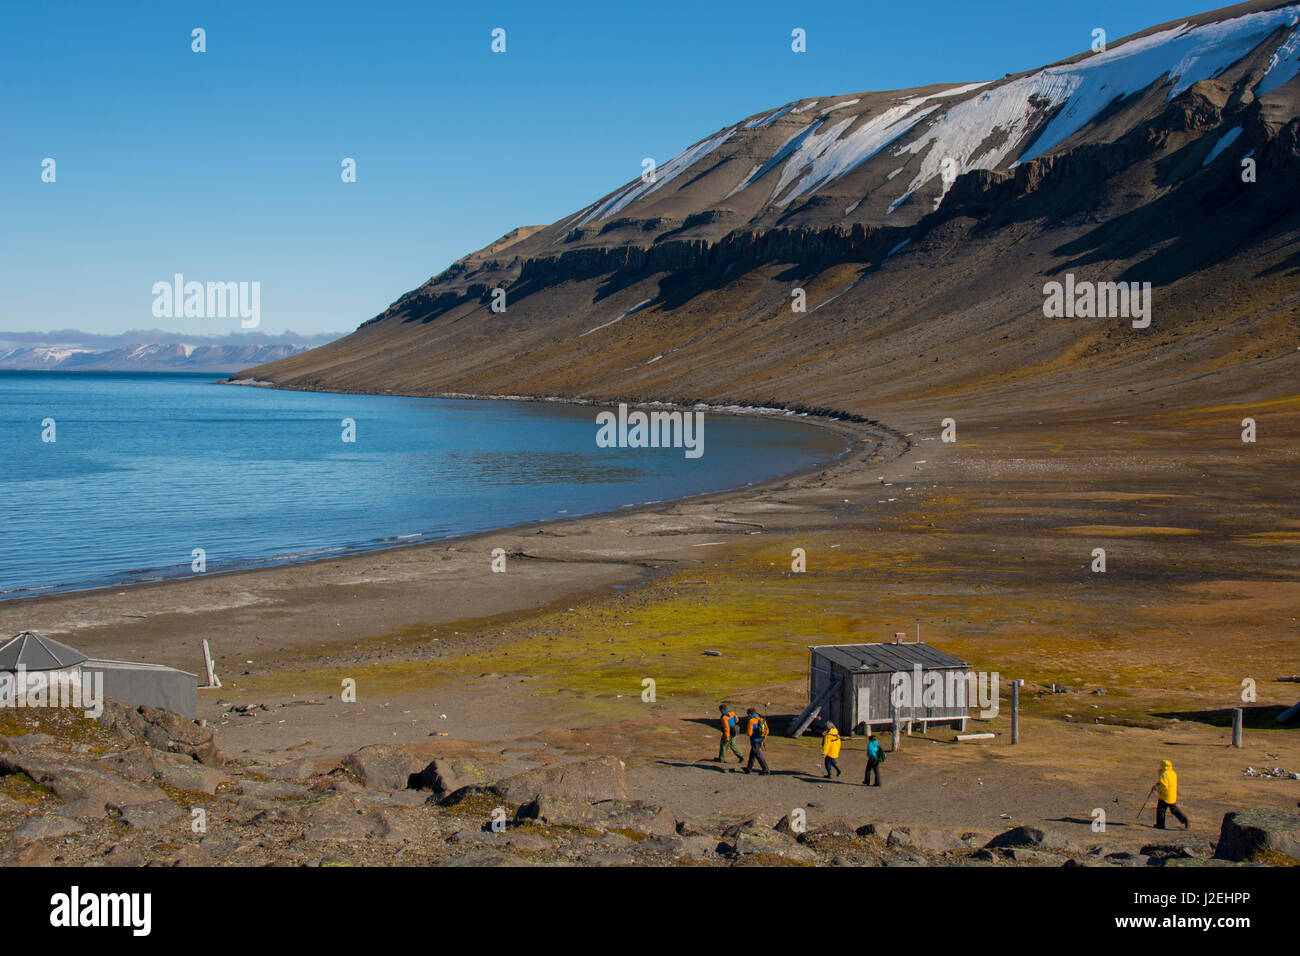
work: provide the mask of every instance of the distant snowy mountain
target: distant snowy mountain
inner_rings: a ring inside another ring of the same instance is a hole
[[[0,333],[0,369],[16,370],[185,371],[222,373],[295,355],[330,340],[334,336],[324,335],[298,337],[290,335],[284,340],[263,336],[254,341],[241,341],[237,335],[208,339],[198,338],[183,340],[171,333],[155,333],[152,341],[138,341],[142,333],[126,333],[117,337],[65,331],[54,333]]]

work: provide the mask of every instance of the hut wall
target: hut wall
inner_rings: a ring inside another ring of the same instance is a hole
[[[135,668],[128,666],[119,666],[114,662],[87,661],[81,666],[83,671],[103,673],[103,692],[106,696],[133,707],[147,705],[163,708],[190,718],[195,718],[197,698],[197,680],[195,675],[167,668]]]
[[[928,706],[923,703],[917,707],[911,686],[915,683],[915,671],[908,671],[907,696],[898,710],[900,720],[922,723],[963,720],[967,718],[967,703],[962,703],[968,669],[948,668],[934,668],[921,671],[922,684],[919,690],[923,701],[925,697],[925,682],[931,674],[938,674],[940,682],[938,687],[940,703]],[[855,675],[857,723],[888,725],[892,718],[893,672],[879,672],[875,673],[860,673]]]

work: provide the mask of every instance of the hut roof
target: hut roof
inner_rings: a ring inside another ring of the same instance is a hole
[[[16,671],[20,665],[28,671],[38,671],[55,670],[74,666],[87,660],[87,655],[71,647],[28,631],[23,631],[0,646],[0,671]]]
[[[813,646],[811,650],[837,665],[852,672],[883,672],[910,671],[919,663],[923,669],[940,668],[970,667],[968,663],[922,642],[892,643],[825,645]]]

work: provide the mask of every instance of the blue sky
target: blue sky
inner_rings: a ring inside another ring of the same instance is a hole
[[[105,333],[160,327],[192,335],[239,332],[239,319],[155,319],[151,286],[180,272],[189,280],[261,282],[261,332],[348,331],[455,260],[518,225],[553,222],[639,175],[643,156],[662,161],[736,119],[798,98],[1000,77],[1084,51],[1096,26],[1111,39],[1209,8],[1165,0],[1070,2],[815,2],[499,3],[47,2],[7,7],[0,46],[0,331],[76,328]],[[792,53],[789,33],[797,26],[807,31],[807,53]],[[357,183],[339,179],[344,157],[357,160]],[[506,29],[506,53],[491,53],[491,30]],[[191,29],[206,30],[207,52],[191,52]],[[40,181],[45,157],[56,160],[57,182]]]

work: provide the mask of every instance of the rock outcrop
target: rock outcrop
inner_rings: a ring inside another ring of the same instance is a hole
[[[1252,809],[1225,814],[1214,856],[1218,859],[1236,862],[1246,860],[1300,863],[1300,815],[1271,810]]]

